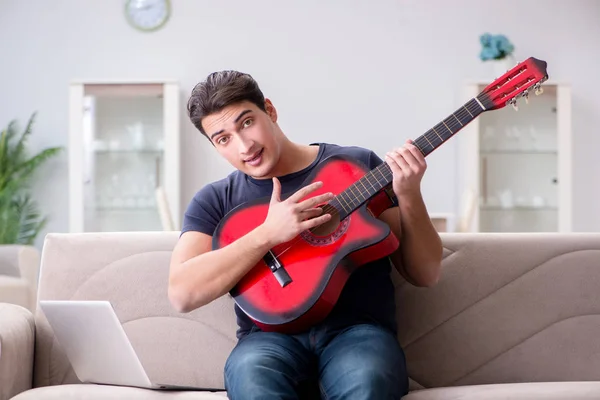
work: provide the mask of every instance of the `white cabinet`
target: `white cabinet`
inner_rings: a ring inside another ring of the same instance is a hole
[[[168,228],[165,218],[175,221],[169,229],[177,229],[180,212],[180,166],[179,85],[172,81],[153,82],[72,82],[70,87],[69,164],[69,226],[71,232],[142,231],[156,231]]]
[[[510,105],[500,109],[485,112],[467,126],[458,134],[459,144],[458,164],[459,192],[462,201],[474,200],[468,204],[462,203],[461,218],[468,221],[466,230],[477,232],[571,232],[572,204],[571,101],[570,85],[547,82],[542,85],[543,93],[538,96],[530,95],[528,105],[523,98],[518,100],[518,112]],[[461,101],[465,102],[477,96],[490,82],[476,82],[466,85]]]

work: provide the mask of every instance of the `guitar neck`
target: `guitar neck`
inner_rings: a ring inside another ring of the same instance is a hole
[[[421,152],[425,156],[429,155],[484,111],[489,100],[481,95],[467,102],[448,117],[414,140],[413,143]],[[338,210],[341,219],[343,219],[392,183],[392,172],[388,164],[384,162],[366,174],[360,179],[338,195],[329,203]]]

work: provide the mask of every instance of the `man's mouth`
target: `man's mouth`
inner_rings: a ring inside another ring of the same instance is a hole
[[[249,164],[252,165],[256,165],[261,161],[264,148],[257,153],[249,158],[245,159],[244,162]]]

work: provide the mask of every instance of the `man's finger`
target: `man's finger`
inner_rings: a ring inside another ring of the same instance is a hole
[[[313,197],[312,197],[298,204],[298,209],[303,210],[308,209],[306,208],[311,208],[319,204],[327,201],[333,198],[333,194],[331,193],[326,193]]]
[[[279,181],[276,177],[273,177],[272,182],[273,180],[273,190],[271,200],[271,204],[280,202],[281,189],[281,185]]]
[[[303,222],[303,226],[304,230],[310,229],[320,225],[330,220],[331,218],[331,214],[327,213],[323,215],[315,218],[309,219]]]
[[[290,196],[288,200],[292,202],[296,202],[298,201],[313,191],[321,187],[322,187],[323,183],[320,181],[318,181],[313,183],[302,188]]]

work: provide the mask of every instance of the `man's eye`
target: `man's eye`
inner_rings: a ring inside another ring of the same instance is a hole
[[[221,144],[225,144],[227,141],[227,137],[222,137],[218,139],[217,142],[217,143]]]
[[[247,127],[251,125],[252,123],[252,119],[250,118],[244,121],[242,125],[244,126],[242,127]]]

